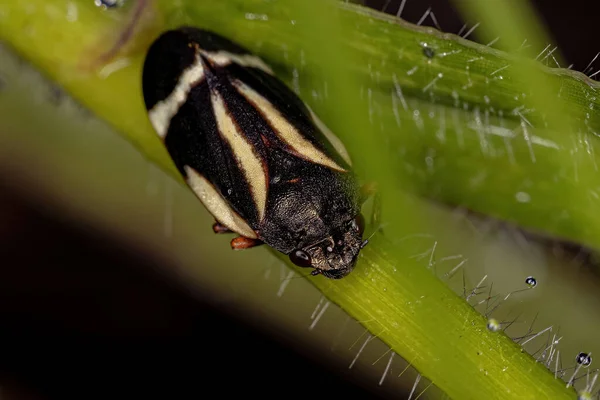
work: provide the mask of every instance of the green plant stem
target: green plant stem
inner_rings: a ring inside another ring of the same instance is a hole
[[[532,140],[511,138],[513,162],[504,148],[506,136],[492,134],[499,132],[507,135],[522,124],[522,117],[512,112],[522,106],[522,87],[526,85],[518,76],[504,77],[499,71],[513,63],[512,57],[452,36],[409,25],[354,6],[344,6],[338,15],[343,27],[353,26],[342,41],[359,61],[349,67],[362,87],[367,108],[362,115],[377,133],[373,135],[402,157],[395,158],[407,190],[519,222],[519,224],[600,248],[598,203],[589,193],[599,189],[585,180],[572,182],[573,164],[554,156],[555,147],[534,144],[535,160],[531,158]],[[297,85],[300,92],[357,154],[362,143],[338,128],[342,125],[319,97],[311,98],[310,92],[323,93],[323,77],[319,58],[305,57],[305,44],[295,28],[295,16],[285,1],[275,5],[260,1],[189,1],[177,6],[171,1],[152,3],[138,36],[108,62],[94,63],[113,45],[129,18],[127,12],[103,12],[88,1],[31,1],[28,7],[18,2],[4,4],[0,19],[0,37],[100,117],[106,120],[136,145],[145,156],[176,176],[173,166],[148,122],[142,102],[140,83],[141,64],[147,45],[160,30],[186,23],[203,26],[236,39],[265,58],[288,83]],[[339,305],[453,398],[475,398],[504,399],[573,398],[573,393],[503,334],[488,332],[485,320],[430,272],[379,237],[365,249],[355,273],[339,282],[319,277],[312,282],[331,300]],[[571,71],[552,71],[537,65],[538,72],[557,82],[578,123],[576,131],[567,130],[559,144],[561,153],[588,148],[588,152],[571,152],[576,167],[595,165],[597,144],[592,135],[599,125],[595,83]],[[514,189],[520,185],[535,202],[516,204]],[[427,205],[414,203],[404,214],[427,215]],[[77,19],[67,20],[68,3],[77,5]],[[555,220],[546,215],[560,208],[569,217]],[[585,207],[573,203],[574,193],[587,200]],[[534,130],[541,140],[554,127]],[[430,47],[436,55],[431,59],[424,54],[424,47]],[[471,182],[483,170],[486,174],[476,186]],[[344,88],[334,88],[333,100]],[[410,224],[422,223],[421,219],[412,217]],[[430,171],[430,159],[439,164]],[[570,195],[565,195],[565,186],[569,182]]]
[[[323,279],[313,281],[327,298],[340,305],[367,328],[371,335],[376,335],[450,396],[457,399],[506,399],[573,398],[574,394],[541,365],[537,363],[506,335],[485,329],[487,321],[462,299],[452,292],[428,270],[406,258],[400,261],[394,259],[395,250],[381,239],[364,248],[362,258],[362,266],[347,279],[336,282]]]
[[[538,65],[536,69],[559,83],[559,93],[572,109],[571,117],[576,123],[561,140],[564,147],[559,149],[543,144],[556,138],[553,127],[534,129],[523,123],[516,111],[534,122],[537,115],[529,115],[521,97],[526,81],[504,74],[514,61],[508,55],[429,28],[417,27],[366,9],[349,6],[340,15],[343,25],[355,27],[344,40],[361,62],[351,67],[361,80],[370,109],[365,118],[376,119],[380,137],[392,142],[399,171],[406,171],[408,182],[404,189],[450,204],[459,205],[542,232],[600,249],[598,200],[600,188],[584,176],[598,170],[596,132],[600,132],[598,84],[579,73],[568,70],[551,70]],[[161,3],[160,10],[153,6],[145,31],[123,52],[106,64],[83,68],[112,46],[128,20],[128,14],[103,13],[91,4],[77,1],[78,20],[65,23],[66,1],[50,6],[58,11],[46,13],[41,5],[32,13],[15,2],[0,18],[0,36],[91,109],[126,135],[148,157],[180,180],[159,140],[155,137],[144,113],[139,77],[145,47],[160,30],[186,23],[200,25],[237,39],[271,63],[282,78],[294,86],[332,128],[355,151],[363,151],[350,132],[340,131],[327,111],[331,103],[313,99],[311,93],[324,90],[319,60],[308,57],[285,5],[274,7],[256,0],[237,7],[235,1],[209,5],[203,1],[180,7]],[[520,204],[515,198],[518,192],[525,192],[532,201]],[[431,60],[423,55],[424,43],[437,55]],[[252,10],[254,19],[246,16]]]

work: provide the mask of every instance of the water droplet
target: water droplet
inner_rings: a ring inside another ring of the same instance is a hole
[[[532,276],[530,276],[526,278],[525,282],[528,286],[532,288],[536,286],[537,286],[537,279]]]
[[[578,394],[577,400],[591,400],[593,399],[592,395],[589,391],[585,390],[581,391]]]
[[[520,203],[529,203],[531,200],[531,196],[526,192],[517,192],[515,195],[516,200]]]
[[[111,8],[119,7],[123,4],[123,0],[94,0],[94,4],[98,7],[100,7],[104,9]]]
[[[435,51],[430,47],[424,46],[422,50],[424,55],[428,58],[432,59],[435,55]]]
[[[577,355],[576,360],[576,362],[586,367],[590,365],[592,361],[592,357],[587,353],[581,352]]]
[[[501,326],[499,322],[495,319],[494,318],[490,318],[487,323],[487,329],[491,331],[492,332],[496,332],[500,330]]]

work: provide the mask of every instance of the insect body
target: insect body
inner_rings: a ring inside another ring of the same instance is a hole
[[[145,60],[143,72],[143,94],[151,123],[189,186],[217,221],[213,227],[216,233],[233,232],[241,235],[230,242],[233,249],[244,249],[264,243],[289,256],[296,265],[315,268],[312,273],[336,279],[344,277],[353,269],[362,245],[363,224],[360,209],[361,197],[346,149],[297,95],[273,75],[272,71],[262,60],[236,44],[214,33],[190,27],[183,27],[163,34],[151,45]]]

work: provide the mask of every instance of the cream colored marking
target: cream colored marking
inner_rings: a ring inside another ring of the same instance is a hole
[[[345,170],[301,135],[294,126],[289,123],[270,102],[252,89],[237,79],[233,84],[240,93],[252,104],[259,110],[263,111],[263,116],[268,122],[276,134],[299,154],[311,161],[345,173]]]
[[[214,63],[214,64],[222,67],[231,64],[232,62],[245,67],[253,67],[261,70],[269,74],[273,74],[271,68],[258,57],[251,54],[236,54],[224,51],[210,52],[202,51],[202,54]]]
[[[178,111],[180,107],[186,100],[191,88],[204,78],[204,72],[202,62],[197,55],[195,62],[188,67],[183,73],[173,91],[164,99],[156,104],[149,112],[149,118],[154,128],[160,137],[164,139],[167,133],[170,122],[173,117]]]
[[[227,112],[223,99],[218,92],[212,90],[211,99],[216,120],[219,132],[230,145],[238,165],[243,172],[248,184],[259,215],[259,220],[263,219],[266,207],[268,183],[267,180],[268,171],[265,170],[261,161],[253,151],[252,145],[247,141],[243,134],[239,132],[237,127],[231,117]]]
[[[207,209],[215,218],[218,222],[234,232],[246,237],[256,239],[257,235],[241,216],[232,209],[209,181],[192,168],[186,165],[184,169],[188,175],[187,182],[190,187]]]
[[[348,152],[345,147],[341,141],[318,117],[310,108],[311,107],[306,106],[308,109],[314,122],[322,133],[323,133],[335,149],[339,154],[348,164],[348,165],[352,166],[352,162]]]

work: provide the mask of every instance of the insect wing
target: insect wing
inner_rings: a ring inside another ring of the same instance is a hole
[[[182,28],[162,35],[150,48],[144,65],[143,82],[144,98],[152,124],[163,141],[177,168],[200,199],[217,220],[230,229],[252,239],[266,214],[269,189],[270,170],[276,161],[274,153],[283,152],[307,163],[316,164],[342,172],[349,170],[350,160],[343,145],[318,119],[293,91],[272,75],[270,68],[250,52],[220,36],[194,28]]]

